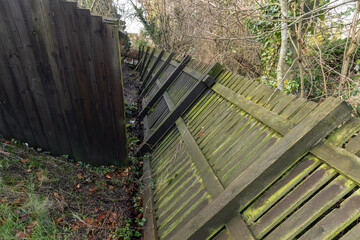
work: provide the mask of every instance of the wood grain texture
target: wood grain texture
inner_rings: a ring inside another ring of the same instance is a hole
[[[194,218],[179,229],[172,239],[200,239],[205,238],[211,234],[211,229],[217,229],[221,224],[230,220],[233,215],[229,213],[238,211],[245,207],[251,200],[276,179],[292,165],[312,147],[342,122],[348,119],[350,110],[346,104],[330,98],[322,104],[304,120],[276,143],[241,175],[225,189],[223,193],[207,206]]]
[[[215,84],[212,89],[223,97],[227,99],[236,105],[240,108],[268,126],[279,132],[280,134],[284,135],[292,129],[294,125],[286,119],[270,111],[247,99],[241,95],[219,84]]]
[[[88,162],[95,164],[126,164],[127,158],[124,105],[121,73],[118,25],[108,21],[103,21],[101,17],[91,15],[89,10],[77,8],[76,2],[40,0],[27,1],[16,0],[12,1],[4,1],[0,10],[0,28],[2,32],[0,40],[0,58],[1,84],[2,90],[0,100],[8,104],[0,104],[0,132],[8,138],[16,137],[34,147],[38,147],[56,154],[68,155],[76,160]]]
[[[309,151],[322,160],[326,163],[338,170],[339,172],[355,181],[356,183],[360,185],[360,174],[359,176],[360,168],[360,158],[352,153],[342,148],[336,146],[325,140]]]

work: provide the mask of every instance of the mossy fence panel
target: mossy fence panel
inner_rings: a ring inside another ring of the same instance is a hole
[[[53,153],[68,155],[78,160],[99,164],[113,164],[126,163],[127,155],[123,91],[121,76],[119,35],[118,24],[112,20],[92,15],[89,10],[78,8],[76,2],[69,2],[61,0],[2,0],[0,11],[0,119],[0,132],[3,136],[20,140]]]
[[[187,56],[179,62],[166,60],[165,53],[154,55],[158,51],[149,49],[140,53],[144,60],[140,71],[147,73],[150,65],[153,70],[148,78],[143,79],[143,108],[139,116],[145,122],[145,139],[139,150],[139,154],[147,154],[144,163],[145,190],[144,195],[144,209],[147,220],[144,235],[145,239],[325,239],[352,239],[359,234],[360,202],[360,136],[360,120],[352,116],[347,104],[332,97],[319,104],[289,95],[245,77],[223,70],[219,64],[209,65],[196,63]]]

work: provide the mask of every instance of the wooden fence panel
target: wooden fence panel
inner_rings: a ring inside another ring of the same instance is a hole
[[[167,86],[163,87],[171,74],[167,73],[162,81],[153,78],[154,85],[144,96],[143,113],[139,115],[145,122],[145,140],[138,153],[151,152],[151,158],[147,159],[147,178],[154,183],[149,197],[145,198],[145,213],[152,219],[150,228],[146,228],[145,239],[295,239],[309,239],[310,236],[318,239],[347,238],[358,232],[358,219],[360,215],[358,203],[358,190],[360,183],[359,171],[360,137],[360,120],[351,117],[350,110],[344,102],[331,98],[319,105],[284,93],[254,81],[227,71],[219,72],[216,67],[211,67],[191,61],[175,76],[176,80]],[[214,72],[214,81],[204,85],[201,91],[194,91],[191,78],[198,80],[206,75],[210,75]],[[155,96],[159,100],[148,109],[148,105]],[[190,93],[194,93],[191,101],[183,101]],[[159,120],[153,130],[148,128],[155,120]],[[171,72],[179,66],[175,64]],[[164,76],[164,71],[156,77]],[[322,233],[319,229],[326,229]]]
[[[13,1],[4,1],[0,11],[0,28],[2,32],[0,39],[0,51],[1,97],[1,122],[0,132],[6,137],[13,137],[56,154],[66,154],[78,160],[96,164],[126,164],[127,160],[123,90],[121,72],[118,27],[117,23],[109,21],[103,21],[101,17],[91,15],[89,10],[78,8],[75,2],[69,2],[61,0],[34,0],[26,1],[17,0]]]

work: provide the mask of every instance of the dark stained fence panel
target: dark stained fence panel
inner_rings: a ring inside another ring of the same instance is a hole
[[[0,72],[1,78],[0,89],[0,132],[6,137],[13,137],[56,154],[66,154],[78,160],[96,164],[125,164],[127,160],[124,107],[119,45],[118,26],[116,22],[104,21],[98,16],[91,15],[89,10],[78,8],[75,2],[69,2],[61,0],[34,0],[26,1],[17,0],[13,1],[2,1],[0,12]]]

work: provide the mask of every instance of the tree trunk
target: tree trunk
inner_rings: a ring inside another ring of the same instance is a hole
[[[288,8],[286,0],[280,0],[281,10],[281,44],[279,58],[277,69],[277,86],[280,90],[284,91],[284,78],[283,80],[285,69],[286,60],[286,56],[288,49],[288,26],[287,22]]]
[[[356,8],[353,19],[352,24],[352,30],[349,36],[351,39],[349,46],[345,49],[342,68],[341,71],[340,81],[339,86],[339,95],[342,90],[346,80],[348,77],[348,72],[350,64],[351,59],[357,48],[357,43],[360,39],[360,29],[357,29],[358,18],[360,10],[360,1],[356,1]]]
[[[302,26],[303,28],[302,21],[304,20],[300,19],[299,22],[298,26],[296,29],[297,41],[298,49],[297,47],[298,55],[299,68],[300,76],[300,96],[301,98],[305,98],[305,93],[304,74],[303,61],[302,57],[303,37],[303,31]],[[304,6],[305,2],[301,0],[300,5],[300,14],[302,15],[304,11]]]

